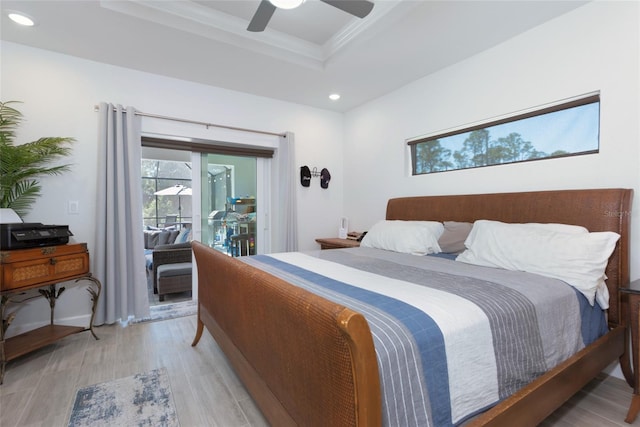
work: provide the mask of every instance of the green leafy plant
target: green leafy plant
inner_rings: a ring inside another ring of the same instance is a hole
[[[69,170],[71,165],[67,164],[61,165],[47,166],[52,162],[71,154],[71,144],[76,140],[69,137],[44,137],[32,142],[18,145],[14,144],[15,133],[22,121],[23,116],[18,110],[12,107],[18,101],[0,102],[0,208],[12,208],[21,217],[28,213],[36,199],[40,196],[41,188],[39,178],[52,175],[58,175]]]

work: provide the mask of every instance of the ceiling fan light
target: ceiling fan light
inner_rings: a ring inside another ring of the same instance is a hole
[[[292,9],[296,8],[302,4],[306,0],[269,0],[269,2],[273,4],[275,7],[283,9]]]

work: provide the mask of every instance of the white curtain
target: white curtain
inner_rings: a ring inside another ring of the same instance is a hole
[[[145,272],[142,215],[141,164],[141,143],[140,120],[131,106],[124,109],[121,105],[99,103],[98,163],[97,212],[95,250],[93,256],[93,272],[103,285],[96,316],[96,324],[112,324],[118,321],[126,322],[132,317],[141,318],[149,315],[149,305]]]
[[[294,134],[291,132],[286,132],[284,136],[280,137],[277,153],[278,183],[279,184],[278,193],[279,200],[274,209],[278,216],[278,232],[281,233],[281,238],[275,240],[280,241],[281,247],[277,251],[289,252],[298,250],[297,223],[296,188],[295,176],[296,172],[295,164],[294,141]]]

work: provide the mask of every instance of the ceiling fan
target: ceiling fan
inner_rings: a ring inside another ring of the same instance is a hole
[[[306,0],[262,0],[250,22],[247,30],[253,32],[260,32],[264,31],[273,14],[277,8],[288,9],[293,9],[301,4]],[[366,17],[373,9],[374,3],[368,0],[319,0],[357,17],[362,18]]]

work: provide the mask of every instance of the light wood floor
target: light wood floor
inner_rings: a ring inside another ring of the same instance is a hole
[[[123,328],[119,325],[96,328],[100,340],[96,341],[86,332],[68,337],[55,344],[11,362],[7,366],[4,382],[0,387],[0,426],[54,427],[67,425],[76,390],[84,386],[128,376],[165,366],[169,374],[176,408],[181,427],[219,426],[223,427],[266,426],[266,422],[231,369],[214,341],[206,331],[197,347],[191,347],[196,325],[195,315],[176,319],[138,324]],[[577,426],[584,427],[629,426],[624,421],[632,390],[622,380],[612,377],[603,377],[595,380],[544,422],[543,426]],[[639,419],[633,425],[640,425]]]

